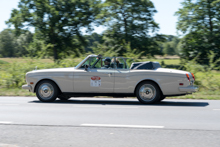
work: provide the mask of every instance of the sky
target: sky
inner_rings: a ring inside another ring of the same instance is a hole
[[[155,7],[158,12],[156,13],[154,17],[155,21],[159,24],[160,29],[158,33],[170,35],[177,35],[176,30],[176,26],[177,18],[174,14],[181,6],[181,4],[180,3],[184,0],[151,0],[154,4]],[[13,8],[17,8],[18,2],[21,0],[0,0],[0,33],[3,29],[7,28],[7,25],[4,23],[10,18],[10,14]],[[94,31],[98,33],[102,33],[103,32],[105,28],[103,27],[95,27],[95,29]]]

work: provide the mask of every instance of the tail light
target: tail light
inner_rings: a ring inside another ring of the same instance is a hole
[[[195,82],[195,77],[193,73],[191,73],[193,77],[193,78]]]
[[[186,74],[186,76],[190,82],[190,78],[189,74]]]

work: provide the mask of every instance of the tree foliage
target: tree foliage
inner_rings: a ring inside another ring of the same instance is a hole
[[[33,40],[33,34],[31,32],[27,31],[17,37],[15,36],[16,43],[15,52],[16,57],[20,57],[24,56],[28,54],[27,48],[29,45]]]
[[[54,59],[56,60],[60,58],[60,52],[67,52],[69,49],[73,51],[76,49],[80,50],[82,52],[81,44],[86,45],[85,40],[80,30],[83,28],[87,28],[88,30],[92,30],[91,24],[95,22],[96,15],[99,13],[99,6],[100,0],[20,0],[18,7],[18,9],[13,9],[12,14],[11,12],[11,17],[7,23],[14,26],[16,30],[17,35],[21,34],[23,29],[28,29],[28,27],[34,27],[36,33],[39,33],[38,38],[45,40],[46,43],[52,45],[52,50]],[[80,45],[78,44],[74,44],[74,38],[76,38],[80,41]]]
[[[0,53],[2,57],[20,57],[24,56],[28,54],[27,49],[28,46],[32,41],[33,36],[31,32],[27,31],[24,31],[23,34],[22,34],[18,36],[15,35],[15,31],[11,29],[4,29],[0,34]]]
[[[180,39],[178,37],[171,35],[166,35],[166,42],[163,42],[162,45],[162,50],[164,54],[171,55],[179,55],[179,45]]]
[[[213,51],[216,55],[215,60],[220,57],[220,30],[219,26],[220,22],[220,1],[216,0],[185,0],[182,4],[183,7],[176,12],[177,17],[178,15],[178,20],[177,29],[185,35],[182,40],[181,43],[181,47],[182,57],[191,60],[197,56],[199,54],[198,59],[197,57],[197,62],[204,64],[209,64],[209,60],[208,55],[210,51]]]
[[[14,56],[15,48],[15,43],[14,36],[13,32],[9,29],[5,29],[7,30],[3,30],[0,34],[0,52],[1,56],[6,57],[12,57]]]
[[[102,35],[101,34],[93,33],[90,35],[85,35],[85,38],[87,42],[87,45],[85,49],[86,52],[93,52],[94,45],[98,43],[102,44],[103,42]]]
[[[136,49],[140,52],[144,51],[147,55],[148,54],[154,55],[160,51],[159,46],[156,41],[163,39],[160,35],[157,36],[154,34],[159,28],[158,24],[154,21],[153,16],[157,11],[154,7],[153,3],[149,0],[138,0],[140,1],[134,0],[106,0],[103,6],[102,12],[99,17],[102,18],[103,22],[108,28],[104,34],[105,38],[113,38],[116,42],[116,44],[123,44],[123,41],[130,44],[132,49]],[[127,51],[122,49],[119,53],[121,55]],[[153,33],[154,35],[149,36]]]

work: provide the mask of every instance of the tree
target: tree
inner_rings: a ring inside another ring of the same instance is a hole
[[[93,49],[92,49],[95,43],[103,43],[102,36],[102,35],[95,33],[90,34],[92,35],[86,35],[84,36],[86,39],[88,43],[86,44],[88,44],[86,48],[85,47],[86,52],[93,52]]]
[[[103,20],[104,24],[110,28],[103,34],[108,38],[115,38],[113,39],[117,41],[117,44],[123,44],[123,40],[127,44],[129,43],[132,49],[136,49],[140,52],[144,50],[145,54],[150,54],[154,55],[160,51],[159,46],[156,42],[157,41],[161,39],[161,36],[154,36],[152,37],[148,34],[154,34],[155,31],[159,28],[157,23],[154,21],[153,16],[157,11],[154,7],[153,3],[149,0],[106,0],[104,4],[103,10],[100,16]],[[126,52],[126,50],[122,50],[121,49],[120,54],[121,55]]]
[[[185,35],[181,41],[181,48],[182,55],[181,53],[182,58],[184,58],[188,60],[192,60],[193,58],[197,57],[197,62],[201,63],[202,64],[209,64],[209,62],[208,55],[210,51],[213,51],[216,55],[215,60],[220,57],[220,27],[219,29],[220,20],[219,15],[220,17],[220,1],[218,0],[185,0],[182,4],[183,7],[176,12],[176,14],[178,17],[177,29]]]
[[[78,39],[82,45],[86,45],[86,42],[80,30],[83,28],[87,28],[88,32],[92,30],[92,23],[95,21],[96,17],[100,10],[99,6],[100,0],[20,0],[18,7],[18,9],[12,9],[11,17],[7,23],[7,24],[12,25],[15,27],[17,35],[21,34],[23,29],[28,29],[28,27],[35,27],[35,32],[39,34],[38,37],[46,41],[44,42],[52,45],[52,49],[54,60],[60,59],[60,53],[69,51],[69,48],[77,54],[76,48],[81,50],[82,53],[83,51],[82,47],[80,49],[78,44],[74,44],[74,38]]]
[[[24,56],[28,54],[27,49],[28,46],[31,41],[32,43],[32,40],[33,36],[31,32],[27,31],[23,31],[23,32],[20,36],[16,36],[15,34],[15,30],[11,29],[4,29],[0,34],[0,54],[4,57],[19,57]]]
[[[178,37],[171,35],[166,35],[166,42],[163,42],[162,45],[162,49],[164,54],[173,55],[178,55],[179,53],[179,47],[178,47],[180,40]]]
[[[3,30],[0,34],[0,53],[2,57],[14,57],[15,55],[15,47],[16,47],[14,34],[13,33],[11,29],[7,29]]]
[[[164,54],[173,55],[175,54],[174,49],[172,48],[170,43],[168,42],[164,44],[163,51]]]
[[[33,34],[29,31],[27,31],[25,32],[16,38],[15,41],[16,46],[15,49],[15,55],[18,57],[24,56],[28,54],[27,48],[29,45],[33,40]]]

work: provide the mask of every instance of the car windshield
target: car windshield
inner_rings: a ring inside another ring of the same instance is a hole
[[[95,68],[100,69],[100,68],[102,69],[107,68],[111,69],[109,68],[113,68],[114,64],[114,63],[111,62],[115,60],[112,60],[115,58],[113,57],[105,57],[107,58],[99,57],[89,57],[88,60],[87,60],[82,64],[81,65],[79,68],[85,68],[86,66],[86,65],[91,68]]]
[[[80,62],[75,68],[75,69],[79,68],[82,63],[83,63],[88,59],[90,58],[86,58]]]

